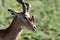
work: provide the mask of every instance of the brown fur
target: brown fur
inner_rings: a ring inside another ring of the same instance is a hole
[[[22,30],[17,27],[20,26],[24,23],[23,22],[22,20],[15,17],[11,25],[10,24],[10,28],[9,26],[8,28],[4,30],[0,30],[0,40],[18,40],[18,38],[20,34],[20,33]],[[20,25],[20,23],[21,23],[21,24]]]
[[[24,25],[28,27],[26,28],[32,27],[32,29],[34,24],[32,20],[31,22],[29,18],[27,23],[26,23],[21,19],[17,17],[15,17],[12,22],[10,26],[6,29],[4,30],[0,30],[0,40],[18,40],[19,36],[20,36],[22,31],[21,26],[25,26]],[[21,14],[22,16],[24,15],[22,14]],[[28,17],[27,14],[26,16]]]
[[[13,20],[11,24],[7,29],[4,30],[0,30],[0,40],[18,40],[19,36],[21,35],[22,29],[21,29],[21,26],[26,26],[28,29],[30,29],[34,31],[36,28],[35,28],[36,26],[35,26],[33,21],[32,18],[30,18],[29,12],[27,12],[27,10],[23,11],[23,12],[16,12],[17,11],[11,10],[11,9],[7,10],[10,11],[12,15],[14,15],[17,16]],[[26,20],[27,20],[27,22],[24,22],[25,20],[22,20],[23,17],[25,16],[27,18]],[[22,4],[23,5],[23,10],[27,8],[25,8],[26,6],[24,4]],[[17,18],[23,16],[22,18]],[[21,16],[18,16],[20,14]],[[20,13],[18,14],[18,13]],[[29,9],[30,10],[30,9]],[[17,14],[18,14],[18,15]]]

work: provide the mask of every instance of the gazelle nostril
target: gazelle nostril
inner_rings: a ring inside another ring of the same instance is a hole
[[[7,10],[10,11],[10,9]]]
[[[37,28],[35,27],[33,27],[33,31],[36,31]]]
[[[36,29],[36,27],[33,28]]]

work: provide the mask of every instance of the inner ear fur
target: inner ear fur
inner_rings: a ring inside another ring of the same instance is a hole
[[[34,18],[35,18],[32,14],[32,18],[31,18],[34,23]]]

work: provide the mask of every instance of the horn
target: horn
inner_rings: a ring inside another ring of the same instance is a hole
[[[25,14],[27,10],[24,0],[17,0],[18,3],[22,4],[23,10],[24,15]]]
[[[31,4],[29,3],[25,3],[27,7],[27,12],[29,12],[31,7]]]
[[[24,2],[24,0],[17,0],[17,3],[18,1],[21,5],[22,3],[23,11],[24,15],[25,13],[30,11],[31,5],[28,3]]]

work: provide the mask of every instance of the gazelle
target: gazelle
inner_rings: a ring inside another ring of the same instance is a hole
[[[8,9],[9,13],[10,11],[12,15],[15,15],[15,17],[12,22],[10,26],[7,28],[3,30],[0,30],[0,40],[18,40],[19,36],[20,36],[23,29],[23,27],[25,27],[33,31],[37,30],[36,29],[36,27],[34,23],[34,16],[31,17],[33,18],[30,17],[28,9],[29,11],[30,9],[30,5],[27,3],[22,2],[24,1],[20,1],[16,0],[21,3],[23,7],[23,11],[22,12],[18,12],[10,9]],[[28,4],[28,5],[27,6],[27,4]]]

